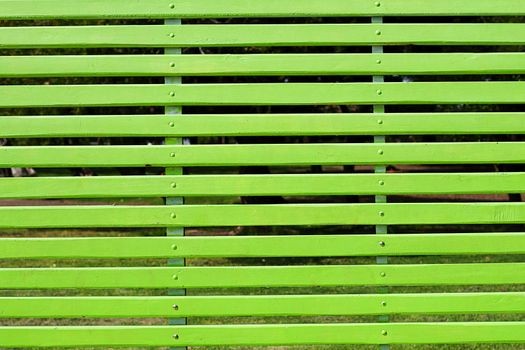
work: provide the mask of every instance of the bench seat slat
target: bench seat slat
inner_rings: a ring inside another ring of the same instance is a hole
[[[130,84],[122,85],[24,85],[0,86],[0,108],[34,107],[101,106],[171,106],[175,105],[192,106],[279,105],[304,105],[349,104],[353,105],[382,104],[404,104],[408,105],[427,104],[520,104],[525,102],[525,82],[509,82],[433,82],[399,83],[270,83],[236,84],[185,84],[176,86],[151,84],[139,85]]]
[[[456,143],[396,143],[376,145],[363,143],[359,144],[273,144],[238,145],[131,146],[17,146],[0,148],[0,167],[33,167],[38,168],[91,167],[137,167],[154,166],[161,167],[182,166],[187,167],[218,166],[222,167],[267,165],[282,166],[335,165],[414,164],[516,164],[525,163],[525,142],[461,142]]]
[[[205,317],[228,316],[287,316],[374,315],[387,314],[391,315],[450,314],[504,314],[525,312],[525,293],[510,293],[404,294],[382,295],[336,295],[244,296],[126,297],[8,297],[0,298],[0,318],[78,318],[82,317],[97,318],[109,317],[114,318],[127,317]]]
[[[409,54],[265,54],[233,55],[131,55],[97,56],[93,55],[73,56],[0,56],[0,77],[62,77],[85,76],[91,77],[114,76],[215,76],[306,75],[406,75],[495,74],[521,74],[525,72],[524,53],[466,53],[424,54],[413,53]]]
[[[165,197],[175,195],[187,197],[242,196],[293,196],[316,195],[371,195],[375,194],[390,195],[451,194],[504,194],[525,192],[525,173],[520,172],[510,173],[497,173],[395,174],[308,174],[294,175],[290,174],[268,175],[195,175],[173,176],[118,176],[70,177],[0,178],[0,199],[64,198]]]
[[[0,269],[0,282],[4,289],[89,289],[112,288],[218,288],[340,286],[434,286],[457,285],[509,285],[525,283],[525,263],[473,263],[469,264],[395,265],[374,265],[266,266],[248,267],[243,266],[227,267],[174,267],[102,268],[8,268]]]
[[[505,16],[509,15],[516,16],[525,14],[525,7],[521,0],[501,0],[496,3],[491,0],[479,0],[475,2],[460,2],[452,0],[434,0],[430,3],[423,3],[419,1],[395,0],[389,0],[377,7],[374,2],[350,2],[343,0],[298,0],[290,1],[268,0],[262,3],[255,2],[248,0],[223,0],[219,3],[213,0],[179,0],[174,7],[169,6],[170,2],[163,0],[135,0],[131,3],[125,0],[76,0],[74,4],[66,0],[4,0],[0,19],[93,19],[136,18],[219,18],[250,17],[332,17],[367,16],[476,16],[493,15]]]
[[[160,238],[160,237],[106,238],[6,238],[0,239],[1,246],[0,259],[87,258],[181,258],[216,257],[299,257],[350,256],[400,256],[423,255],[472,255],[495,254],[525,254],[525,233],[469,233],[467,234],[397,234],[379,238],[374,235],[322,235],[300,236],[257,236]]]
[[[114,48],[133,47],[137,48],[154,47],[224,47],[257,46],[265,47],[280,46],[349,46],[382,45],[521,45],[525,40],[525,23],[504,23],[444,24],[291,24],[251,25],[194,25],[178,26],[156,25],[101,26],[5,27],[0,28],[0,48],[5,49],[40,48]]]
[[[390,113],[380,116],[365,113],[315,114],[246,114],[182,115],[175,118],[156,115],[137,115],[117,116],[113,115],[79,116],[6,116],[0,118],[0,137],[14,138],[67,137],[134,137],[147,136],[170,137],[213,136],[292,136],[315,135],[409,135],[444,134],[525,134],[525,113],[520,112],[494,113]]]
[[[188,346],[211,345],[266,345],[359,344],[407,344],[450,344],[461,343],[465,344],[488,343],[525,343],[525,322],[459,322],[457,323],[408,323],[386,324],[330,324],[274,325],[234,325],[212,326],[158,326],[142,327],[138,326],[104,327],[0,327],[0,337],[3,346],[12,348],[27,347],[53,347],[96,346]]]
[[[297,204],[275,205],[194,205],[172,206],[58,206],[0,207],[0,228],[65,228],[98,227],[207,227],[313,225],[389,225],[452,224],[518,224],[525,223],[525,203],[419,203],[400,204]]]

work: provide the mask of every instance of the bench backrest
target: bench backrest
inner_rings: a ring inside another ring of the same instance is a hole
[[[525,134],[525,113],[519,111],[525,99],[525,83],[518,80],[525,71],[525,55],[519,47],[525,42],[525,23],[491,23],[489,16],[525,16],[524,0],[358,0],[0,0],[0,76],[5,83],[0,87],[0,136],[12,143],[0,149],[0,168],[35,168],[41,176],[29,178],[0,178],[0,262],[0,320],[0,348],[70,347],[149,347],[357,344],[525,343],[525,322],[517,315],[525,313],[525,265],[519,258],[525,251],[525,204],[501,200],[525,191],[525,173],[514,166],[525,162],[525,145],[516,135],[511,143],[505,136]],[[220,235],[234,227],[258,227],[264,235]],[[69,169],[98,169],[99,176],[57,176]],[[345,168],[344,174],[303,172],[310,165],[330,170]],[[96,139],[119,138],[119,145],[86,145]],[[457,195],[487,194],[497,202],[470,196],[467,202],[455,201]],[[497,314],[488,320],[458,315]],[[325,203],[306,203],[304,197],[329,200]],[[492,164],[501,164],[506,172],[489,171]],[[386,196],[412,196],[390,203]],[[229,203],[230,197],[243,197],[243,203]],[[143,168],[141,176],[129,169]],[[166,237],[155,236],[164,228]]]

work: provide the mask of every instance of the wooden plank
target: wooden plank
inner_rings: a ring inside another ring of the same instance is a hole
[[[287,144],[229,145],[107,146],[17,146],[0,148],[0,167],[48,167],[52,168],[85,166],[90,167],[133,167],[156,166],[162,167],[177,166],[242,166],[269,165],[302,166],[300,165],[394,164],[516,164],[525,163],[525,142],[483,142],[461,143],[397,143],[377,145],[373,144]]]
[[[503,104],[520,104],[524,102],[525,90],[525,82],[422,82],[420,83],[260,83],[248,84],[186,84],[174,86],[148,84],[144,85],[32,85],[0,86],[0,108],[33,107],[90,106],[172,106],[176,105],[191,106],[240,105],[296,105],[351,104],[355,105],[384,104],[486,104],[494,103]]]
[[[453,344],[460,343],[467,344],[490,343],[525,343],[525,322],[471,322],[453,323],[446,323],[342,324],[262,325],[180,326],[101,326],[67,327],[62,326],[44,327],[27,326],[23,327],[0,327],[1,346],[13,348],[27,347],[120,346],[189,346],[230,345],[278,345],[369,344],[381,344],[387,341],[391,344]]]
[[[370,113],[308,114],[247,114],[181,115],[176,118],[157,115],[112,115],[102,116],[98,115],[44,116],[5,116],[0,119],[0,137],[9,138],[74,137],[137,137],[154,136],[158,137],[173,136],[265,136],[342,135],[414,135],[437,134],[525,134],[525,112],[491,112],[489,113],[389,113],[378,117]]]
[[[417,53],[403,54],[269,54],[195,55],[117,55],[99,56],[95,55],[81,56],[0,56],[0,77],[67,77],[76,76],[80,77],[117,76],[230,76],[245,75],[249,76],[284,75],[405,75],[498,74],[521,74],[525,72],[524,53],[468,53],[424,54]]]
[[[135,326],[99,326],[71,327],[56,326],[52,327],[0,327],[1,346],[13,348],[28,347],[117,346],[176,346],[241,345],[271,345],[380,344],[386,341],[390,344],[444,344],[467,343],[471,344],[486,343],[525,343],[525,322],[464,322],[462,323],[412,323],[378,324],[338,324],[264,325],[190,326],[155,326],[151,327]]]
[[[312,257],[341,256],[394,256],[417,255],[477,255],[500,254],[525,254],[525,233],[470,233],[466,234],[396,234],[385,237],[378,237],[374,235],[322,235],[300,236],[266,236],[262,237],[252,236],[216,237],[153,237],[113,238],[109,237],[99,238],[2,238],[0,242],[3,248],[0,252],[0,259],[73,259],[112,258],[191,258],[214,257],[222,258],[229,257]]]
[[[407,294],[377,295],[282,295],[260,296],[196,296],[174,297],[18,297],[0,297],[0,318],[93,318],[182,317],[251,316],[288,316],[375,315],[381,314],[398,315],[441,314],[501,314],[525,312],[525,293],[510,293]]]
[[[525,192],[525,173],[518,172],[512,173],[494,173],[400,174],[393,173],[381,174],[312,174],[246,175],[196,175],[174,176],[118,176],[72,177],[8,178],[0,178],[0,198],[85,198],[162,197],[177,195],[186,197],[243,196],[259,196],[348,195],[352,194],[361,195],[456,194],[504,194]]]
[[[212,25],[164,26],[157,25],[85,26],[66,26],[4,27],[0,28],[0,49],[42,48],[95,48],[118,47],[223,47],[256,46],[268,47],[273,46],[340,46],[385,45],[521,45],[525,40],[525,23],[510,23],[438,24],[310,24]]]
[[[435,0],[428,4],[415,0],[382,0],[378,5],[374,2],[356,2],[349,3],[343,0],[296,0],[283,2],[278,0],[268,0],[263,3],[259,3],[247,0],[223,0],[219,3],[212,0],[180,0],[172,3],[164,0],[133,0],[132,2],[123,0],[77,0],[74,5],[66,0],[3,0],[0,19],[75,19],[124,18],[215,18],[250,17],[314,17],[369,16],[485,16],[489,15],[508,16],[525,15],[525,7],[521,0],[501,0],[496,4],[490,0],[467,1]]]
[[[3,289],[88,289],[111,288],[232,288],[255,287],[296,287],[319,286],[422,286],[449,285],[482,285],[521,284],[525,283],[525,263],[484,263],[482,264],[465,264],[369,265],[270,266],[198,267],[157,267],[117,268],[0,268],[0,281]]]
[[[0,228],[59,228],[82,227],[200,227],[313,225],[398,225],[435,224],[525,224],[525,203],[419,203],[401,204],[301,204],[279,205],[210,205],[160,206],[61,206],[39,207],[0,207]]]

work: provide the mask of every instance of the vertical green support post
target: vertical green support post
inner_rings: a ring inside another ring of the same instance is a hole
[[[174,118],[182,114],[182,106],[165,106],[165,114]],[[178,228],[168,227],[166,232],[167,236],[184,236],[186,230],[182,227]],[[166,205],[175,206],[184,204],[184,197],[166,197]],[[183,167],[171,167],[165,169],[166,175],[183,175]],[[169,76],[165,78],[165,84],[170,85],[175,85],[182,84],[182,77],[177,77]],[[181,138],[165,138],[165,145],[183,145],[183,139]],[[167,262],[169,266],[185,266],[185,259],[171,259]],[[182,54],[182,48],[165,48],[165,55],[175,55]],[[186,325],[186,318],[174,318],[169,320],[169,325]],[[182,25],[182,21],[179,19],[165,19],[165,25]],[[185,295],[186,291],[182,289],[173,289],[167,294],[177,296]],[[166,128],[172,127],[172,122],[168,120]],[[178,347],[171,349],[175,350],[185,350],[185,347]],[[174,313],[177,311],[178,307],[175,305],[172,306]],[[177,62],[170,62],[170,67],[174,67]],[[175,98],[177,97],[174,92],[169,94]],[[177,184],[173,183],[170,187],[176,188]]]
[[[378,116],[377,121],[381,126],[384,122],[382,114],[385,114],[385,105],[373,105],[373,113]],[[388,227],[385,225],[376,225],[375,231],[377,235],[384,235],[388,234]],[[386,165],[375,166],[375,174],[386,174]],[[375,195],[375,203],[387,203],[387,197],[383,195]],[[384,50],[383,46],[372,46],[372,54],[382,54]],[[374,143],[381,144],[386,143],[386,136],[374,136]],[[388,264],[388,257],[377,257],[376,260],[377,264],[382,265]],[[384,76],[373,76],[373,83],[384,83]],[[383,23],[383,17],[372,17],[372,24],[379,24]],[[379,322],[388,322],[390,317],[383,315],[379,317]],[[379,350],[389,350],[390,346],[386,344],[379,346]],[[389,292],[386,287],[383,287],[378,291],[385,294]],[[377,59],[376,63],[381,65],[381,59]],[[379,244],[384,244],[380,239]],[[383,179],[381,184],[385,183]]]

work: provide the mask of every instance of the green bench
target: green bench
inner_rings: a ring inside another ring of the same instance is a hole
[[[525,113],[517,111],[425,112],[385,113],[385,106],[426,105],[521,105],[525,98],[525,84],[514,77],[525,72],[525,53],[511,47],[525,43],[525,23],[455,22],[449,17],[525,15],[523,0],[410,0],[219,0],[0,0],[0,78],[9,80],[0,87],[0,138],[164,138],[163,145],[9,146],[0,148],[0,167],[66,168],[163,168],[166,175],[71,177],[0,178],[0,227],[10,234],[0,238],[0,321],[19,320],[14,325],[0,326],[0,348],[153,347],[221,346],[344,345],[444,344],[525,343],[525,293],[524,232],[490,232],[493,226],[525,223],[524,203],[447,201],[387,203],[387,195],[519,194],[525,191],[525,172],[476,172],[472,165],[525,164],[525,142],[387,142],[385,136],[525,134]],[[320,228],[339,225],[363,227],[362,234],[184,236],[190,228],[314,226]],[[373,143],[184,144],[183,137],[330,136],[369,136]],[[244,196],[348,196],[375,196],[372,203],[217,204],[220,197]],[[355,82],[254,83],[182,83],[181,76],[196,77],[358,76]],[[247,166],[310,167],[356,165],[373,172],[336,174],[289,173],[234,175],[223,169]],[[232,114],[228,106],[317,106],[321,105],[363,106],[359,113]],[[131,228],[166,228],[166,237],[138,237],[109,234],[39,237],[31,230],[76,229],[124,231]],[[498,81],[460,81],[392,82],[389,76],[507,75]],[[387,173],[386,165],[462,165],[465,170],[458,172]],[[269,53],[182,54],[181,48],[219,48],[268,47]],[[92,198],[110,203],[117,198],[160,198],[166,198],[166,204],[89,205]],[[406,47],[467,45],[456,53],[404,53],[397,48]],[[345,47],[351,52],[291,54],[277,47]],[[201,258],[248,258],[249,264],[214,266],[198,263]],[[165,108],[165,113],[120,115],[114,107],[142,107]],[[103,83],[107,77],[158,77],[160,83]],[[287,20],[316,17],[359,18],[348,22],[328,19],[335,24],[302,23],[288,24]],[[409,234],[410,228],[428,226],[463,228],[457,232]],[[121,262],[136,259],[169,259],[167,265],[122,266]],[[227,18],[264,18],[263,24],[228,24]],[[266,323],[239,324],[237,317],[272,317]],[[183,113],[182,108],[216,107],[219,113]],[[75,77],[100,82],[61,85],[53,82]],[[271,258],[313,258],[284,264],[264,263]],[[184,204],[184,198],[213,197],[210,204]],[[52,267],[52,261],[81,261],[78,266]],[[133,319],[166,319],[165,324],[132,323]],[[449,18],[441,24],[422,23],[427,16]],[[508,45],[511,52],[490,52],[483,47]],[[90,115],[90,107],[107,107],[113,113]],[[47,108],[68,108],[68,115],[46,114]],[[460,315],[495,315],[484,323]],[[119,24],[113,20],[150,20],[141,24]],[[67,199],[61,205],[30,199]],[[193,318],[214,318],[216,324],[193,322]],[[92,54],[115,48],[125,50],[119,54]],[[64,26],[52,26],[43,20],[64,20]],[[220,19],[218,24],[203,24],[204,19]],[[274,320],[294,316],[303,321]],[[89,321],[67,325],[70,320],[85,319]],[[333,288],[348,288],[346,293],[333,292]],[[464,227],[484,227],[488,230],[468,230]],[[366,53],[349,50],[361,46]]]

